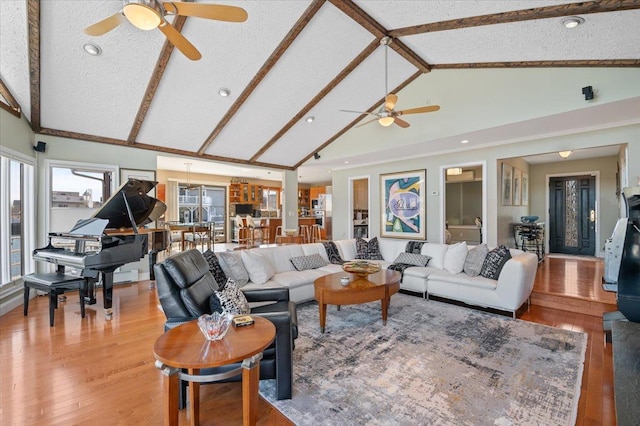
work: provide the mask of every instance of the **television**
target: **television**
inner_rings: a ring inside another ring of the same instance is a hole
[[[253,205],[251,204],[237,204],[236,207],[236,214],[239,215],[252,215],[253,213]]]

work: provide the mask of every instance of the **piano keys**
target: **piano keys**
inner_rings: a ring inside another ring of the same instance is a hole
[[[138,261],[148,253],[148,234],[139,232],[137,228],[159,219],[166,209],[165,204],[147,194],[156,184],[156,182],[134,179],[128,179],[91,218],[79,220],[68,233],[49,233],[49,244],[45,247],[34,250],[33,255],[34,260],[54,264],[58,272],[64,272],[66,266],[81,269],[81,276],[89,281],[89,297],[93,294],[92,287],[98,280],[102,280],[105,316],[108,320],[112,318],[113,275],[116,269],[128,263]],[[96,303],[94,298],[88,303]]]

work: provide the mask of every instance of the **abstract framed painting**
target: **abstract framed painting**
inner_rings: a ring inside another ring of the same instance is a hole
[[[512,199],[514,207],[521,205],[521,200],[522,178],[522,171],[519,169],[514,169],[513,174],[513,195]]]
[[[425,195],[426,189],[426,170],[410,171],[380,175],[381,201],[381,237],[416,239],[424,240],[426,236]]]
[[[521,205],[524,206],[528,206],[529,202],[529,178],[528,173],[524,172],[522,173],[522,177],[521,186],[522,190]]]
[[[512,188],[513,168],[510,164],[502,163],[502,176],[501,195],[502,205],[507,206],[512,205]]]

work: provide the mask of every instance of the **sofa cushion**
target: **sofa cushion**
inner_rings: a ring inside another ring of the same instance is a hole
[[[464,268],[464,266],[468,251],[467,247],[466,242],[463,241],[449,246],[447,251],[445,255],[444,264],[444,269],[451,273],[456,274],[462,272]]]
[[[209,298],[219,288],[212,274],[208,270],[201,278],[186,288],[180,289],[180,296],[185,306],[191,315],[197,317],[204,314],[209,313]]]
[[[438,282],[442,282],[486,289],[493,290],[497,289],[497,281],[480,276],[471,277],[465,273],[452,274],[446,271],[441,271],[433,273],[429,277],[430,283]]]
[[[251,313],[248,301],[233,279],[229,279],[226,283],[224,289],[216,291],[209,297],[209,305],[211,313],[224,311],[236,315],[243,315]]]
[[[368,241],[361,238],[356,238],[356,259],[379,260],[385,260],[380,252],[377,236]]]
[[[221,266],[227,278],[233,278],[236,283],[240,286],[246,284],[249,280],[249,275],[242,261],[240,253],[227,251],[229,252],[218,252],[217,255]]]
[[[404,277],[410,276],[418,278],[425,279],[430,278],[434,274],[442,271],[442,269],[437,268],[429,266],[424,267],[413,267],[409,268],[404,271]]]
[[[292,257],[290,260],[292,264],[293,264],[297,271],[309,270],[310,269],[316,269],[329,264],[321,255],[317,254],[311,254],[311,255]]]
[[[422,267],[426,266],[430,262],[431,257],[424,255],[412,253],[402,252],[397,255],[393,263],[400,264],[405,264]]]
[[[356,259],[355,239],[347,239],[345,240],[340,240],[334,241],[338,249],[340,256],[343,261],[348,261]]]
[[[218,258],[213,251],[209,249],[203,253],[203,254],[209,266],[209,271],[213,274],[214,278],[221,288],[226,282],[227,278],[221,266]]]
[[[322,268],[314,269],[302,271],[291,271],[279,273],[274,276],[272,280],[280,285],[288,287],[291,289],[305,285],[313,285],[313,282],[318,278],[326,274],[326,272],[321,270]]]
[[[273,277],[275,273],[274,269],[266,258],[257,253],[243,250],[241,253],[241,258],[247,271],[251,281],[258,284],[263,284]]]
[[[272,247],[252,249],[248,251],[258,253],[268,260],[276,274],[287,271],[295,271],[294,265],[289,261],[293,257],[305,255],[301,245],[295,244],[293,245],[287,245]]]
[[[436,243],[424,243],[421,250],[421,254],[429,256],[432,258],[430,261],[429,265],[442,269],[444,269],[444,261],[445,257],[448,247],[446,244]]]
[[[463,271],[468,275],[472,277],[480,275],[481,270],[485,259],[489,251],[489,250],[486,244],[481,244],[468,251],[465,261]]]
[[[488,253],[483,263],[480,273],[481,276],[491,279],[497,280],[504,265],[511,257],[511,255],[508,248],[503,245],[501,245]]]

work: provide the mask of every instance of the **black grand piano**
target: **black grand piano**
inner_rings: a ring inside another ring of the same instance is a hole
[[[166,204],[148,195],[158,182],[135,179],[129,179],[115,192],[91,218],[79,220],[68,233],[49,233],[49,242],[46,247],[34,250],[33,255],[34,260],[55,264],[58,273],[63,273],[66,266],[82,269],[81,275],[87,280],[86,297],[90,303],[96,303],[92,291],[97,280],[102,280],[105,315],[106,320],[112,318],[113,275],[116,269],[128,263],[137,261],[145,256],[149,250],[149,234],[141,232],[137,228],[157,220],[166,211]],[[152,243],[150,257],[155,263],[155,254],[166,244],[164,237]]]

